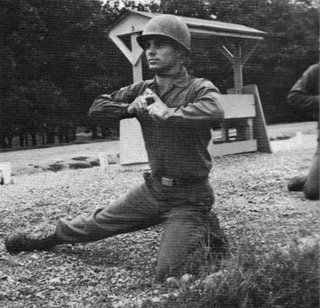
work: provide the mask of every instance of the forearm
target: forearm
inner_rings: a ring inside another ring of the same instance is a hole
[[[297,91],[293,91],[289,93],[288,98],[288,103],[293,106],[299,109],[304,111],[308,111],[319,112],[319,95],[308,95],[302,92]]]
[[[195,103],[184,106],[177,108],[169,108],[167,116],[167,121],[174,121],[186,123],[191,122],[189,123],[195,122],[210,121],[221,122],[224,117],[224,112],[219,103],[218,98],[218,94],[215,100],[202,98],[204,99]]]
[[[312,65],[304,72],[302,76],[294,85],[290,91],[287,98],[289,104],[302,111],[306,112],[319,113],[319,66],[315,65]]]
[[[141,83],[137,83],[129,86],[124,87],[119,90],[114,92],[111,94],[105,94],[100,96],[95,99],[89,111],[89,116],[96,120],[104,121],[107,120],[121,120],[121,119],[134,117],[134,115],[128,112],[128,107],[140,94],[142,90],[143,84]]]
[[[118,101],[114,101],[110,95],[100,95],[94,102],[89,111],[89,116],[94,119],[97,120],[120,120],[124,118],[128,118],[133,116],[127,112],[128,105],[129,107],[129,103],[120,102]]]

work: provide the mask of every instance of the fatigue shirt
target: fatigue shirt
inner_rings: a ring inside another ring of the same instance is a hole
[[[150,80],[143,81],[124,87],[110,95],[101,95],[94,102],[89,112],[90,117],[102,120],[110,120],[136,117],[140,122],[151,169],[153,175],[157,177],[165,176],[172,178],[206,178],[211,168],[211,157],[207,150],[207,145],[211,138],[210,130],[213,123],[219,123],[223,118],[224,113],[219,103],[219,91],[209,80],[191,77],[184,68],[179,74],[168,91],[160,96],[155,78]],[[128,106],[148,88],[155,92],[170,109],[168,118],[160,122],[153,120],[146,111],[141,115],[132,115],[127,112]]]

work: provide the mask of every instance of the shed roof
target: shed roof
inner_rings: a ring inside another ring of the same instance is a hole
[[[211,36],[211,35],[216,36],[229,37],[240,38],[255,39],[259,40],[263,39],[264,32],[253,28],[238,24],[216,21],[190,17],[178,16],[183,19],[189,28],[192,36],[201,38]],[[141,11],[129,10],[119,17],[119,18],[108,30],[116,28],[119,23],[129,16],[136,15],[136,17],[142,17],[146,22],[150,19],[161,14],[159,13],[143,12]],[[140,32],[144,29],[139,28],[135,32]]]

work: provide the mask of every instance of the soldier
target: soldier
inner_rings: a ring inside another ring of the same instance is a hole
[[[308,68],[294,85],[288,95],[288,102],[299,110],[301,110],[305,113],[309,112],[319,121],[319,68],[319,64],[314,64]],[[305,195],[308,199],[315,200],[319,200],[319,122],[318,123],[318,143],[316,152],[314,155],[311,166],[307,175],[300,175],[293,178],[288,182],[288,191],[304,191]]]
[[[159,15],[148,22],[142,34],[137,40],[140,45],[145,51],[148,67],[156,75],[153,79],[139,82],[120,89],[110,95],[102,95],[95,100],[89,112],[93,119],[101,121],[136,117],[141,125],[149,161],[151,172],[144,174],[144,183],[131,191],[121,199],[103,208],[98,209],[88,217],[78,217],[70,221],[59,220],[54,233],[49,235],[26,233],[16,233],[8,236],[5,241],[6,248],[10,252],[37,250],[46,250],[60,244],[96,241],[122,233],[135,231],[163,223],[163,233],[159,250],[156,272],[156,279],[161,280],[169,276],[179,276],[187,271],[188,258],[195,250],[208,233],[208,227],[214,230],[214,244],[217,249],[225,247],[226,242],[218,221],[211,209],[214,202],[213,190],[207,178],[211,168],[211,158],[206,148],[211,137],[210,128],[223,120],[224,114],[219,103],[219,90],[208,80],[192,77],[188,74],[184,64],[185,56],[190,53],[191,38],[189,30],[186,25],[180,18],[170,15]]]

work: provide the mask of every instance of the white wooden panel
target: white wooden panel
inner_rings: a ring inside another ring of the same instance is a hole
[[[256,116],[255,105],[254,96],[250,94],[229,94],[225,95],[221,95],[221,104],[224,110],[225,114],[225,119],[242,118],[252,118]]]
[[[11,182],[11,162],[1,162],[0,165],[0,180],[3,181],[4,184],[10,184]]]
[[[252,85],[248,85],[243,87],[243,93],[247,94],[251,94],[254,95],[255,103],[256,116],[253,121],[253,130],[254,138],[257,139],[258,145],[258,149],[261,153],[262,152],[272,153],[270,142],[267,130],[266,121],[264,115],[262,104],[259,93],[257,85],[253,84]],[[228,95],[229,94],[235,93],[235,89],[231,89],[227,90]]]
[[[120,122],[120,165],[126,165],[138,163],[148,163],[148,159],[146,149],[145,151],[145,146],[140,124],[136,119],[125,119]]]
[[[112,40],[125,56],[129,62],[133,65],[134,65],[136,59],[132,58],[134,57],[134,55],[131,51],[123,42],[118,36],[114,35],[110,35],[110,37]]]
[[[133,33],[142,32],[146,24],[150,19],[148,17],[135,14],[131,14],[133,15],[127,15],[124,19],[120,20],[113,26],[109,29],[109,34],[118,36],[120,35],[124,35]]]
[[[208,150],[211,156],[214,157],[227,155],[240,153],[253,152],[257,151],[257,142],[254,138],[254,140],[250,140],[234,142],[215,144],[214,145],[211,141],[208,146]]]

